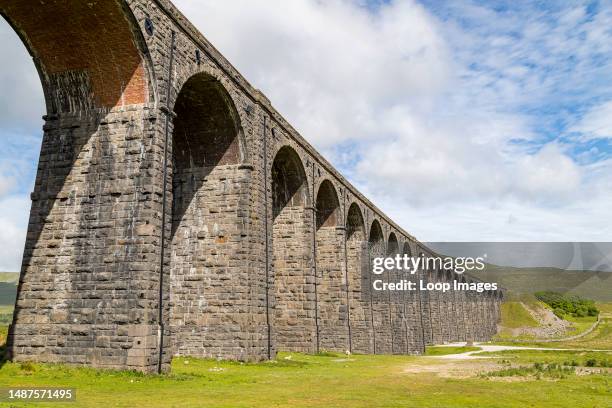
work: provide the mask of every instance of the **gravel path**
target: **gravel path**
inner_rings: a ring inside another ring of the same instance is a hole
[[[474,359],[491,358],[497,358],[495,357],[477,355],[477,353],[484,352],[495,352],[509,350],[527,350],[572,351],[606,352],[612,352],[611,350],[582,349],[562,348],[533,347],[525,346],[489,345],[491,344],[474,343],[474,346],[482,348],[480,350],[467,352],[456,354],[451,354],[439,356],[429,356],[429,358],[439,359],[462,360]],[[466,343],[451,343],[438,346],[436,347],[459,347],[466,346]]]

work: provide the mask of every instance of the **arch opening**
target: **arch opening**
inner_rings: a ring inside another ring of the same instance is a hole
[[[376,251],[377,254],[385,254],[384,247],[384,239],[382,229],[379,222],[376,220],[374,220],[371,225],[369,235],[369,242],[371,250]]]
[[[296,152],[289,147],[285,146],[278,151],[273,162],[272,169],[272,188],[273,210],[273,218],[276,219],[285,208],[300,207],[304,207],[307,202],[307,182],[304,168],[300,159]]]
[[[348,280],[351,341],[352,351],[360,353],[374,353],[372,332],[370,302],[368,297],[370,281],[370,274],[367,255],[368,243],[366,235],[365,224],[361,210],[358,204],[354,202],[348,208],[346,223],[347,245],[347,270]]]
[[[145,103],[148,99],[148,76],[143,59],[144,42],[137,24],[127,5],[122,1],[107,0],[94,2],[69,1],[63,2],[38,2],[34,8],[28,0],[0,0],[0,12],[19,35],[33,57],[38,69],[45,93],[48,113],[71,112],[101,108],[109,109],[119,106]]]
[[[318,308],[320,335],[320,348],[342,352],[349,348],[348,315],[345,268],[344,261],[344,232],[337,227],[339,220],[340,205],[336,191],[331,181],[326,179],[320,184],[316,198],[316,261]]]
[[[394,354],[403,354],[407,353],[407,343],[404,313],[404,305],[403,301],[404,295],[403,291],[388,290],[389,314],[389,323],[392,331],[391,340],[391,352]],[[400,246],[395,232],[390,232],[388,238],[386,256],[394,258],[399,254]],[[396,284],[400,282],[402,277],[398,269],[395,267],[387,272],[387,282],[391,284]]]
[[[421,318],[420,295],[420,289],[418,279],[418,272],[406,269],[401,273],[401,278],[415,285],[416,290],[406,291],[402,292],[402,298],[404,321],[406,336],[406,347],[407,353],[414,354],[419,354],[423,352],[422,325]],[[412,258],[412,250],[409,241],[405,240],[402,246],[401,254]]]
[[[184,83],[175,101],[171,149],[172,209],[170,243],[170,322],[175,334],[175,353],[207,357],[223,356],[229,358],[244,354],[233,333],[239,333],[247,339],[250,328],[241,323],[243,313],[238,302],[233,301],[232,293],[237,290],[246,290],[248,269],[242,263],[237,264],[236,254],[240,254],[244,235],[243,229],[247,222],[239,204],[247,198],[248,190],[244,184],[232,180],[241,180],[239,137],[240,124],[230,97],[220,82],[207,74],[201,73],[193,76]],[[235,288],[242,282],[245,288]],[[225,282],[234,282],[231,287]]]
[[[388,290],[374,290],[373,284],[370,290],[372,300],[371,305],[372,324],[374,335],[374,350],[375,354],[393,354],[393,336],[391,322],[391,307]],[[389,283],[389,272],[385,271],[382,275],[375,275],[372,270],[373,266],[373,259],[385,257],[387,253],[385,238],[382,228],[378,220],[374,220],[370,226],[369,243],[370,272],[375,284],[378,279],[383,283]]]
[[[317,229],[324,227],[331,227],[336,226],[338,222],[339,204],[338,198],[333,184],[328,180],[324,180],[321,184],[318,191],[316,201],[317,223]]]
[[[316,351],[317,337],[315,278],[312,267],[313,251],[313,216],[305,207],[309,203],[307,178],[299,155],[290,146],[284,146],[277,153],[273,160],[271,170],[272,192],[272,258],[274,302],[275,306],[272,328],[278,350],[312,352]]]

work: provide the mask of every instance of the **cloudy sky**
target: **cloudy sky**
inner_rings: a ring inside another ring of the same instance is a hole
[[[424,241],[612,241],[612,2],[472,2],[468,1],[262,0],[175,0],[176,4],[253,85],[263,90],[278,110],[354,184],[409,232]],[[0,270],[17,270],[19,266],[41,133],[43,97],[35,70],[25,50],[7,24],[0,21],[0,47],[5,62],[0,67]]]

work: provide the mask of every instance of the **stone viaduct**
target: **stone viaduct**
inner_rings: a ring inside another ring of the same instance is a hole
[[[168,0],[129,0],[49,1],[0,0],[0,12],[23,40],[40,74],[47,110],[13,324],[9,332],[8,349],[11,359],[57,362],[146,371],[166,370],[174,354],[246,360],[273,359],[277,350],[316,352],[323,349],[364,353],[421,353],[425,345],[455,340],[486,340],[495,333],[501,295],[500,291],[479,293],[403,292],[383,300],[363,298],[361,272],[373,255],[432,253],[382,213],[327,162],[280,115],[261,92],[251,86]],[[425,270],[407,279],[471,281],[472,277],[439,270]]]

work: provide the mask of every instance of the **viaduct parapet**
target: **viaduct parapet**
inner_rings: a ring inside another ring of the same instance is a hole
[[[0,0],[0,11],[21,38],[39,72],[47,109],[13,324],[10,329],[8,348],[11,358],[146,371],[166,370],[174,354],[255,361],[274,357],[278,350],[313,352],[329,350],[387,354],[422,353],[424,345],[459,340],[487,340],[496,332],[501,292],[409,292],[369,301],[362,296],[362,271],[373,256],[428,253],[428,249],[387,217],[337,172],[193,26],[168,0],[128,0],[50,1]],[[437,282],[455,279],[469,282],[473,278],[441,270],[425,270],[410,278]]]

